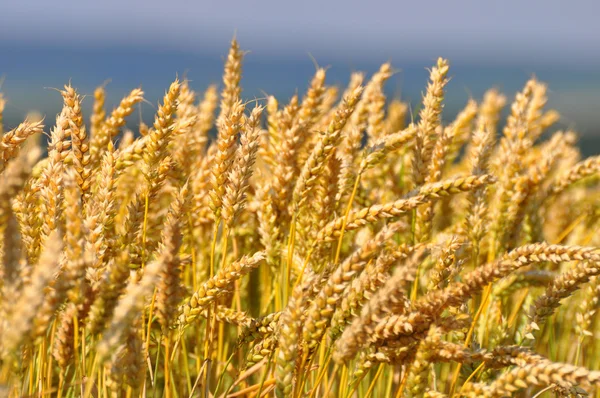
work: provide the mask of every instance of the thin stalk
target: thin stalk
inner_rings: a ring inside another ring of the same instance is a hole
[[[92,390],[94,383],[94,374],[98,366],[98,356],[96,355],[93,362],[92,371],[90,374],[90,376],[87,381],[85,387],[83,398],[89,398],[91,395]]]
[[[481,371],[482,371],[485,366],[485,362],[482,362],[467,378],[464,383],[463,386],[469,382]],[[461,386],[461,390],[462,392],[462,388]],[[460,391],[459,392],[460,394]]]
[[[166,332],[168,333],[163,337],[165,338],[164,343],[165,347],[164,354],[164,366],[165,384],[164,389],[166,397],[169,398],[171,397],[170,388],[171,381],[170,376],[170,365],[169,367],[170,361],[170,333]]]
[[[227,371],[227,368],[236,354],[234,351],[229,357],[225,364],[224,368],[220,375],[213,396],[218,396],[217,394],[222,384],[224,378]]]
[[[208,311],[206,325],[206,336],[204,350],[204,361],[206,365],[204,371],[205,373],[204,377],[205,383],[205,396],[208,396],[209,389],[208,382],[211,367],[210,350],[210,346],[213,337],[212,335],[214,326],[212,321],[214,316],[213,306],[209,306]],[[210,254],[210,279],[215,275],[215,255],[217,238],[220,221],[220,216],[215,221]]]
[[[158,343],[157,348],[156,357],[155,361],[154,370],[154,375],[157,375],[158,378],[158,367],[160,362],[160,358],[162,345]],[[152,385],[153,387],[153,396],[155,396],[156,395],[157,385],[156,379]]]
[[[474,316],[465,340],[464,347],[469,347],[472,341],[475,327],[479,318],[480,317],[491,294],[492,289],[492,285],[488,284],[485,289],[481,302],[477,311]],[[450,391],[449,396],[453,396],[460,372],[462,367],[462,363],[458,363],[454,373],[450,387]]]
[[[271,365],[274,353],[272,353],[269,357],[265,371],[261,379],[260,385],[258,391],[256,395],[258,397],[260,397],[266,380],[267,376],[269,373],[269,369]]]
[[[334,260],[334,264],[338,263],[341,251],[344,234],[349,214],[351,210],[352,206],[358,187],[362,173],[359,172],[356,177],[352,192],[347,205],[344,216],[340,233],[340,237],[339,237]]]
[[[148,221],[149,201],[149,193],[150,192],[146,191],[145,198],[144,213],[142,233],[142,268],[145,267],[146,252],[147,228]]]
[[[53,355],[49,355],[49,357],[47,367],[47,384],[48,382],[47,388],[49,391],[52,387],[52,379],[53,365],[52,367],[53,361]],[[55,318],[52,324],[50,342],[49,348],[54,346],[54,339],[57,325],[57,321],[56,318]]]
[[[384,369],[384,365],[382,362],[379,366],[378,370],[373,379],[369,387],[365,396],[365,398],[366,398],[370,397],[373,392],[374,388],[375,388],[376,382],[381,375]]]
[[[408,378],[409,369],[407,367],[404,372],[403,377],[396,393],[395,398],[401,398],[405,386]],[[453,395],[449,395],[450,397]]]
[[[325,397],[329,396],[331,390],[335,381],[335,376],[336,376],[339,369],[339,365],[336,364],[333,369],[329,378],[330,380],[328,384],[327,385],[324,395]]]
[[[187,347],[186,343],[185,336],[181,336],[177,339],[181,342],[181,353],[184,370],[186,376],[186,380],[188,389],[188,391],[191,391],[192,386],[191,385],[191,376],[189,366]]]
[[[297,212],[295,211],[292,218],[291,225],[290,233],[288,239],[287,267],[286,268],[285,279],[283,285],[283,298],[282,303],[288,303],[290,281],[291,279],[291,272],[293,260],[293,255],[295,243],[296,222]]]
[[[331,360],[332,348],[330,345],[325,356],[326,359],[324,364],[318,376],[314,386],[309,397],[310,398],[314,397],[319,387],[324,376],[327,372],[328,366]],[[323,363],[323,357],[320,361],[320,363]]]

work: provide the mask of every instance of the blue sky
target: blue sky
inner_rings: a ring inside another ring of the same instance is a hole
[[[449,55],[456,61],[504,64],[516,59],[531,63],[555,63],[563,65],[600,66],[600,30],[597,26],[600,8],[599,1],[533,0],[474,1],[392,1],[320,0],[291,1],[279,0],[253,1],[206,1],[164,0],[126,1],[104,0],[97,1],[81,0],[50,1],[46,0],[4,1],[0,14],[0,43],[100,47],[149,47],[153,49],[178,49],[188,52],[221,51],[236,31],[247,49],[284,56],[301,52],[316,55],[333,54],[343,58],[357,53],[382,56],[401,51],[410,59],[431,59],[434,55]]]
[[[0,8],[0,78],[4,78],[2,90],[9,100],[4,118],[9,125],[17,124],[29,110],[35,109],[52,118],[60,109],[60,100],[50,87],[60,87],[69,80],[84,94],[90,95],[95,87],[108,79],[108,107],[113,106],[130,88],[142,86],[150,103],[155,104],[174,77],[186,73],[195,89],[202,90],[209,84],[220,81],[222,66],[232,35],[236,34],[243,49],[251,51],[244,64],[243,93],[249,98],[271,93],[285,98],[297,91],[303,92],[314,70],[313,60],[328,67],[328,84],[344,85],[351,71],[359,69],[371,73],[389,59],[400,72],[386,85],[391,95],[398,95],[416,105],[427,82],[427,69],[439,55],[450,59],[452,77],[446,99],[445,116],[449,118],[472,96],[479,99],[487,87],[496,86],[511,98],[533,74],[550,84],[550,106],[558,108],[563,116],[557,128],[572,128],[600,143],[600,30],[597,26],[600,13],[600,1],[534,0],[425,0],[397,1],[315,0],[213,1],[161,0],[5,0]],[[152,115],[151,105],[145,103],[144,118]],[[91,106],[91,99],[83,102],[86,112]]]

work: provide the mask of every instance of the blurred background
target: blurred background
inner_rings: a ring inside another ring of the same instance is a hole
[[[417,107],[428,78],[427,68],[433,65],[438,56],[448,57],[451,66],[444,119],[451,119],[470,97],[480,99],[485,89],[495,86],[511,98],[533,74],[549,84],[550,100],[548,105],[559,110],[562,117],[556,128],[572,128],[580,133],[582,148],[587,155],[600,152],[600,29],[597,25],[600,12],[600,2],[555,0],[453,1],[432,0],[423,2],[331,0],[292,2],[277,0],[255,1],[112,1],[75,1],[20,0],[2,2],[0,13],[0,75],[4,79],[0,89],[8,99],[4,124],[12,128],[31,110],[40,111],[52,123],[61,106],[60,94],[51,88],[61,87],[70,80],[81,93],[89,95],[84,104],[89,116],[94,88],[109,79],[107,105],[111,109],[128,90],[141,85],[149,102],[131,122],[134,127],[141,117],[150,123],[157,102],[176,75],[189,77],[193,89],[201,91],[210,83],[220,82],[223,63],[231,38],[236,35],[242,48],[249,51],[244,62],[243,89],[245,98],[263,97],[267,93],[286,99],[297,91],[303,94],[316,65],[329,66],[327,83],[344,85],[352,71],[360,70],[371,73],[388,59],[399,72],[387,85],[389,94],[401,97]]]

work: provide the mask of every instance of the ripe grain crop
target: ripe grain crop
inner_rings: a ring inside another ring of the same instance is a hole
[[[385,84],[395,71],[387,62],[371,77],[354,72],[345,88],[327,85],[327,70],[318,67],[304,94],[246,102],[242,92],[244,52],[234,39],[225,62],[221,92],[215,84],[196,94],[188,81],[174,80],[158,107],[153,126],[139,125],[139,135],[125,129],[127,119],[144,100],[144,92],[135,87],[112,112],[105,111],[106,86],[87,96],[70,83],[60,91],[63,108],[54,121],[28,119],[12,129],[1,126],[6,98],[0,94],[0,395],[76,397],[434,397],[571,396],[600,395],[600,168],[600,156],[582,159],[574,131],[557,131],[558,111],[546,108],[548,88],[532,78],[515,97],[505,123],[500,118],[507,99],[493,88],[478,102],[471,98],[452,122],[443,122],[445,93],[452,75],[450,61],[440,58],[432,68],[420,106],[385,97]],[[86,96],[94,101],[91,116],[81,112]],[[50,137],[45,151],[41,133]]]

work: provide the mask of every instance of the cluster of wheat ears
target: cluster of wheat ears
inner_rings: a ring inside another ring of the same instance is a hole
[[[449,64],[442,58],[432,68],[422,102],[413,116],[404,102],[386,99],[383,87],[394,71],[388,62],[369,78],[354,72],[344,92],[326,84],[326,70],[318,68],[305,94],[281,103],[274,97],[246,102],[241,99],[242,52],[234,39],[225,63],[222,90],[210,85],[199,99],[186,80],[173,82],[158,107],[152,127],[141,124],[137,135],[125,128],[126,119],[139,105],[145,93],[134,88],[111,113],[104,112],[105,88],[95,90],[93,112],[87,125],[81,110],[82,95],[69,84],[60,91],[64,105],[48,135],[47,157],[41,147],[42,121],[31,118],[1,135],[0,152],[0,395],[16,396],[317,397],[427,397],[539,395],[584,396],[600,384],[600,317],[596,316],[600,295],[600,155],[582,160],[572,131],[543,134],[560,118],[555,110],[545,110],[547,86],[532,78],[516,96],[502,130],[498,132],[505,97],[492,88],[479,103],[471,99],[453,122],[443,126],[441,118]]]

